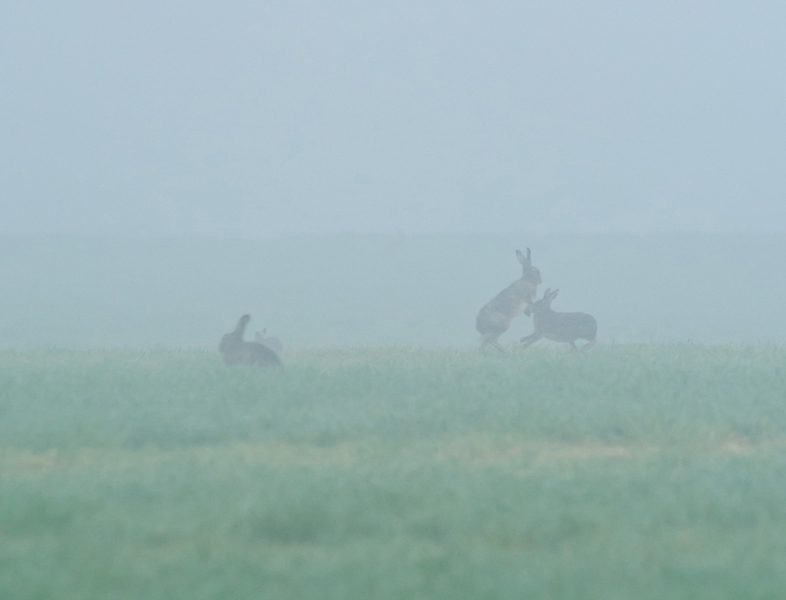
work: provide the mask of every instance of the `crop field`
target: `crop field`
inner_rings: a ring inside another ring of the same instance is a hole
[[[284,369],[270,370],[225,367],[214,350],[9,350],[0,352],[0,599],[43,599],[426,599],[671,599],[780,598],[786,593],[786,347],[772,345],[710,346],[645,344],[599,346],[585,354],[543,345],[502,354],[465,349],[390,347],[305,349],[282,354]]]

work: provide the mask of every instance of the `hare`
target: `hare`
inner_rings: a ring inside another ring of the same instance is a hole
[[[523,311],[528,317],[530,313],[530,305],[534,302],[537,285],[542,282],[539,270],[531,264],[531,252],[528,247],[526,258],[520,250],[516,250],[516,255],[522,267],[522,276],[502,291],[484,306],[480,310],[476,319],[476,328],[481,335],[481,349],[490,344],[499,350],[505,351],[497,340],[509,327],[513,319]]]
[[[559,291],[547,289],[541,299],[530,306],[533,314],[534,333],[520,339],[525,348],[544,337],[556,341],[569,343],[573,349],[577,350],[576,339],[584,339],[589,341],[581,349],[587,350],[596,344],[597,323],[594,317],[585,313],[562,313],[553,311],[550,307],[550,303],[557,295]]]
[[[255,342],[266,346],[275,352],[279,353],[283,351],[283,345],[281,341],[278,337],[266,337],[266,333],[267,329],[265,329],[256,332],[255,337]]]
[[[218,348],[223,358],[223,362],[228,365],[267,366],[280,366],[280,361],[276,353],[268,347],[259,343],[245,342],[243,339],[246,327],[251,317],[247,314],[241,317],[234,331],[223,336]]]

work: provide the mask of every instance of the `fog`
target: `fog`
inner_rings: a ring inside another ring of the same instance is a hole
[[[786,146],[780,61],[786,53],[786,7],[776,2],[547,2],[379,2],[155,2],[113,3],[78,1],[57,4],[8,0],[0,24],[1,127],[3,135],[0,175],[3,203],[0,232],[12,233],[268,235],[353,232],[472,232],[518,234],[523,232],[782,231],[786,209],[782,160]]]
[[[376,2],[205,3],[164,1],[119,4],[79,1],[58,4],[8,0],[0,20],[0,269],[2,273],[0,345],[209,345],[244,312],[295,346],[332,343],[475,344],[474,316],[481,306],[520,274],[513,251],[530,246],[546,287],[562,288],[555,309],[591,311],[600,321],[600,341],[784,341],[786,328],[777,303],[784,295],[786,117],[783,110],[786,6],[772,2],[548,2]],[[522,316],[502,341],[512,342],[532,328]]]
[[[262,240],[186,239],[7,238],[0,241],[0,278],[9,285],[0,286],[0,347],[57,346],[215,347],[221,334],[231,330],[241,314],[253,315],[247,337],[263,327],[290,347],[355,344],[447,345],[472,346],[479,342],[474,319],[481,306],[522,274],[513,249],[525,240],[503,237],[477,236],[343,236]],[[645,236],[531,236],[533,262],[542,272],[544,288],[561,289],[552,307],[558,311],[585,311],[598,318],[600,343],[667,341],[714,343],[786,342],[786,322],[781,313],[786,284],[778,258],[786,255],[786,236],[730,236],[674,234]],[[520,315],[499,341],[510,346],[532,331],[532,320]]]

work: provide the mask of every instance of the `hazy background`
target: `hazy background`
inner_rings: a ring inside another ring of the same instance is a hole
[[[402,1],[182,2],[165,0],[112,3],[95,1],[45,2],[4,0],[0,22],[0,182],[3,206],[0,233],[179,234],[271,234],[359,232],[472,232],[518,234],[522,232],[783,231],[785,217],[786,86],[781,63],[786,53],[786,4],[779,2],[638,2]]]
[[[249,335],[265,326],[288,346],[358,344],[475,345],[478,341],[474,318],[481,306],[522,272],[512,250],[524,240],[489,236],[366,236],[351,234],[338,236],[265,240],[172,238],[168,239],[0,238],[0,341],[0,347],[47,345],[216,346],[221,334],[232,329],[241,313],[252,313]],[[721,236],[705,234],[665,234],[640,237],[569,235],[530,236],[534,262],[543,272],[544,286],[562,290],[552,306],[557,310],[590,312],[599,320],[599,341],[786,342],[783,300],[786,290],[781,257],[786,256],[786,236]],[[521,315],[500,341],[510,345],[532,330],[532,320]]]
[[[0,18],[0,345],[59,344],[210,344],[246,310],[291,343],[475,343],[474,316],[481,305],[519,274],[513,250],[530,245],[547,286],[563,288],[554,308],[596,313],[603,340],[786,341],[783,315],[786,205],[786,93],[782,64],[786,51],[786,4],[774,2],[284,2],[27,2],[5,0]],[[532,324],[522,318],[508,338],[527,333]]]

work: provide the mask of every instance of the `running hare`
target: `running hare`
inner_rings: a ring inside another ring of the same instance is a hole
[[[528,247],[526,257],[517,249],[516,255],[522,267],[522,276],[502,291],[482,308],[476,317],[476,328],[481,335],[481,349],[489,343],[499,350],[504,350],[497,340],[509,327],[513,319],[523,311],[528,317],[530,313],[530,305],[534,302],[537,285],[542,282],[539,270],[531,264],[531,253]]]
[[[531,308],[533,315],[534,333],[520,339],[525,348],[544,337],[556,341],[569,343],[573,349],[577,349],[575,343],[576,339],[584,339],[589,341],[581,349],[587,350],[596,344],[597,325],[596,321],[591,315],[584,313],[562,313],[553,311],[550,307],[550,303],[557,295],[559,290],[546,289],[543,298],[532,304]]]
[[[246,327],[251,317],[247,314],[241,317],[234,331],[223,336],[220,342],[219,347],[224,363],[228,365],[269,366],[279,366],[281,363],[276,353],[265,345],[259,343],[245,342],[243,339]]]
[[[266,337],[266,333],[267,329],[265,329],[256,332],[255,337],[255,342],[266,346],[275,352],[279,353],[283,351],[283,345],[281,341],[278,337]]]

